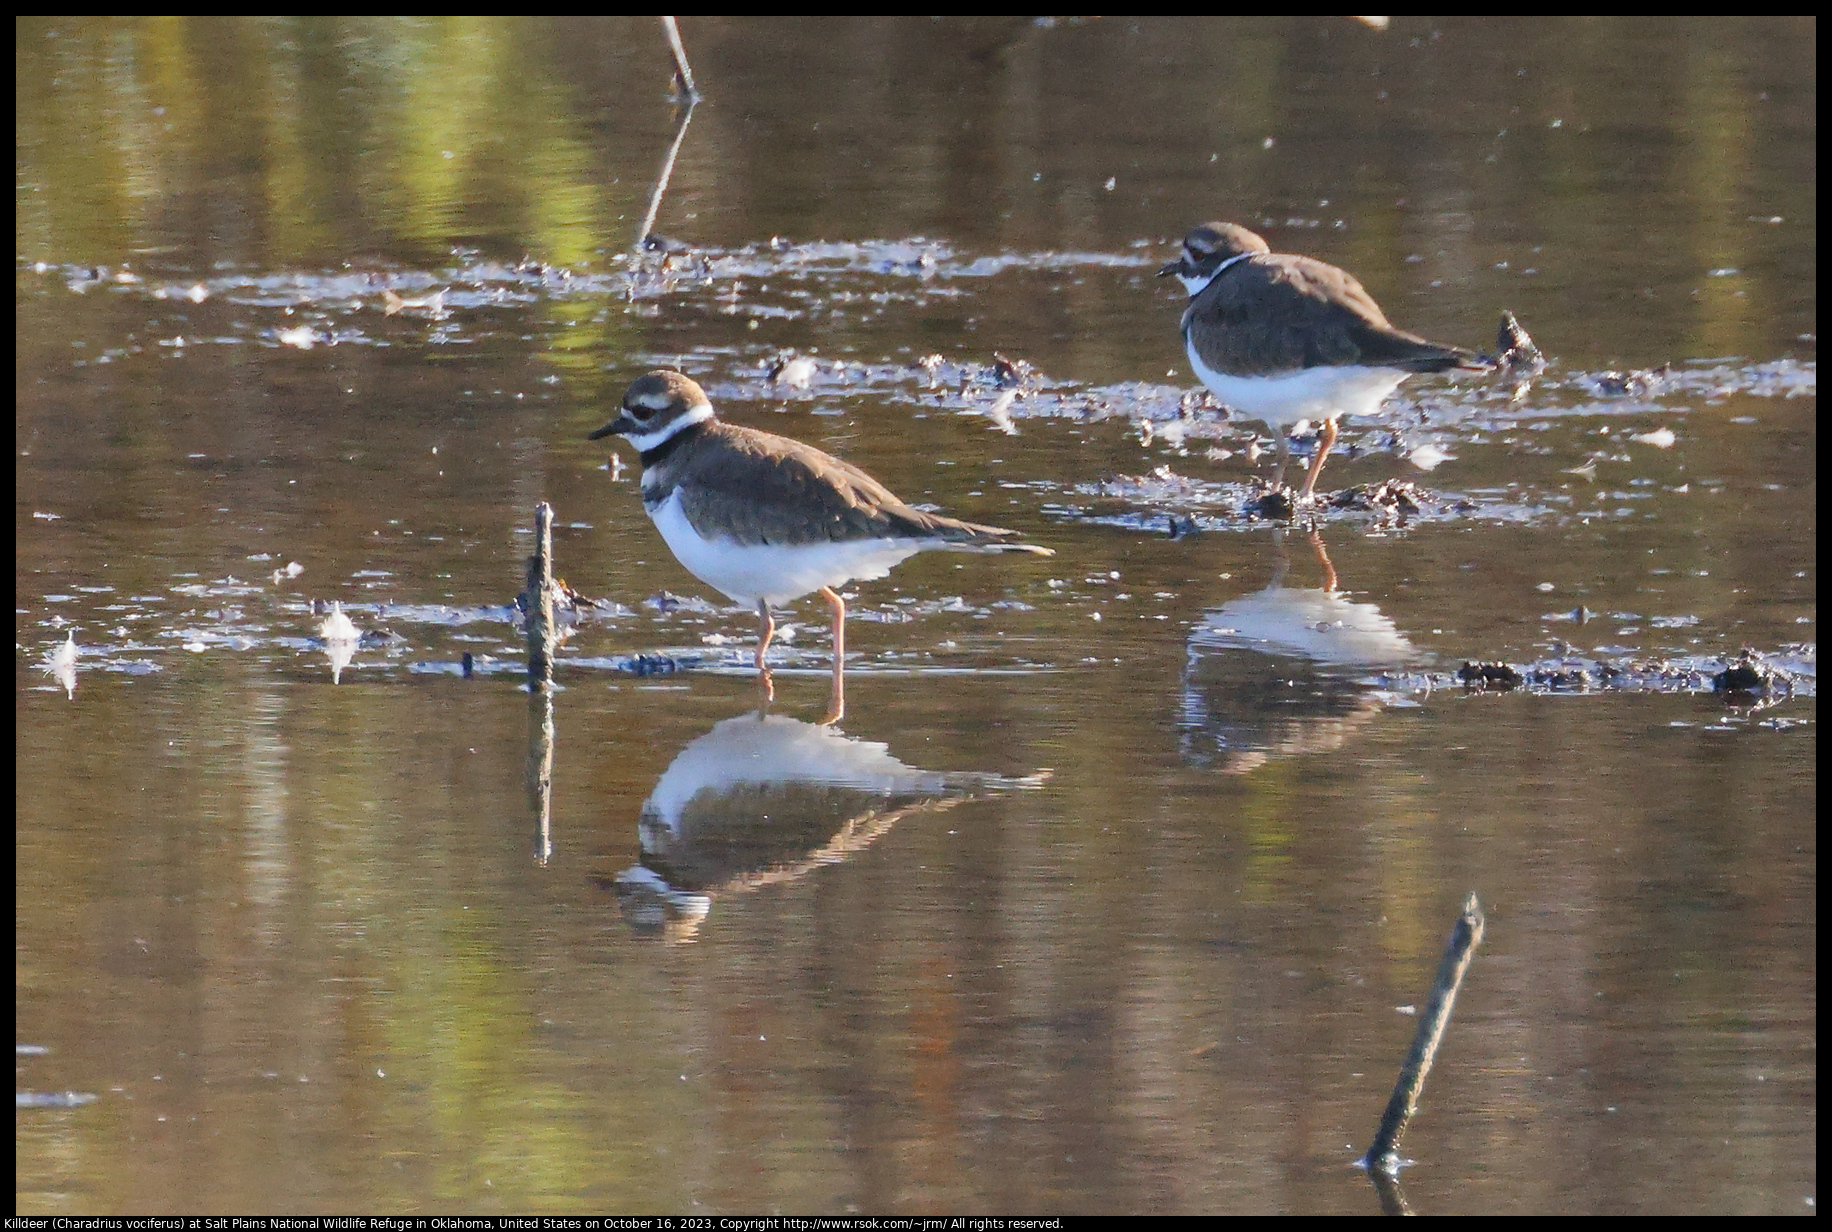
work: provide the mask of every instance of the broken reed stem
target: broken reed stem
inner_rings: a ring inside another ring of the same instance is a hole
[[[661,16],[660,20],[674,60],[684,99],[690,107],[700,99],[686,56],[675,16]]]
[[[547,502],[539,502],[535,509],[536,549],[527,562],[527,583],[521,599],[525,614],[528,643],[529,725],[527,781],[530,803],[536,817],[535,861],[544,867],[551,855],[551,797],[554,735],[553,694],[553,652],[555,644],[555,586],[553,576],[552,551],[553,509]]]
[[[528,676],[531,688],[544,691],[552,686],[552,655],[554,644],[554,593],[552,559],[552,533],[553,511],[547,502],[536,505],[536,551],[528,560],[527,585],[524,593],[528,647]]]
[[[1370,1169],[1391,1174],[1397,1170],[1399,1144],[1416,1109],[1427,1077],[1446,1029],[1461,984],[1485,927],[1485,919],[1474,891],[1465,900],[1440,963],[1428,1003],[1369,1151],[1361,1163]]]

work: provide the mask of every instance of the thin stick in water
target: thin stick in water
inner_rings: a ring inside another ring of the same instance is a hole
[[[551,687],[555,621],[552,558],[552,508],[546,501],[536,506],[536,551],[528,560],[527,585],[523,595],[528,645],[528,678],[532,689],[542,691]]]
[[[1397,1170],[1399,1144],[1416,1109],[1427,1077],[1446,1029],[1461,984],[1485,929],[1485,920],[1474,891],[1466,898],[1440,963],[1428,1003],[1369,1151],[1360,1163],[1365,1167],[1391,1174]]]
[[[690,107],[700,99],[685,53],[675,16],[661,16],[660,20],[674,60],[683,98]]]

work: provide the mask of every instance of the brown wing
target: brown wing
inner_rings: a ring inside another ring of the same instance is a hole
[[[1185,322],[1207,354],[1224,356],[1229,370],[1241,375],[1273,375],[1301,368],[1360,364],[1418,371],[1444,371],[1474,360],[1470,352],[1432,342],[1394,327],[1358,280],[1338,268],[1309,258],[1285,257],[1277,259],[1251,259],[1225,272],[1190,303]]]
[[[694,482],[683,491],[683,512],[701,535],[719,534],[744,544],[853,540],[871,538],[935,538],[955,542],[994,542],[1016,536],[1016,532],[972,524],[914,509],[862,470],[800,442],[736,425],[716,423],[690,446],[696,457],[683,450],[678,464],[693,469]]]

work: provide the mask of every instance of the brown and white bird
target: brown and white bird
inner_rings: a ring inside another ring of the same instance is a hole
[[[1371,414],[1405,378],[1416,373],[1487,368],[1472,351],[1435,343],[1394,327],[1362,285],[1344,270],[1309,257],[1272,253],[1265,239],[1236,223],[1210,222],[1194,228],[1183,241],[1181,257],[1160,269],[1160,276],[1177,276],[1191,296],[1180,326],[1194,374],[1227,406],[1274,429],[1280,458],[1273,486],[1278,487],[1291,454],[1286,429],[1301,420],[1322,421],[1322,434],[1298,501],[1309,501],[1342,416]]]
[[[834,588],[849,581],[878,579],[914,553],[933,549],[981,553],[1010,552],[1052,555],[1052,549],[1016,542],[1017,532],[953,519],[912,508],[859,468],[793,439],[720,421],[701,386],[678,371],[660,369],[636,379],[623,396],[620,416],[590,434],[590,440],[621,434],[640,452],[643,505],[675,556],[690,573],[738,602],[755,605],[761,622],[755,662],[761,672],[775,628],[770,608],[818,592],[833,611],[834,670],[837,683],[844,659],[844,602]]]

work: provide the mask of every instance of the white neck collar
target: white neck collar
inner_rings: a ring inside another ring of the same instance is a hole
[[[626,438],[642,454],[658,447],[679,433],[692,426],[711,420],[714,416],[714,411],[710,403],[701,403],[664,426],[651,432],[626,434]]]
[[[1225,271],[1231,267],[1257,254],[1249,252],[1239,254],[1223,262],[1213,271],[1205,276],[1190,276],[1179,273],[1178,278],[1185,286],[1190,297],[1195,297]]]

